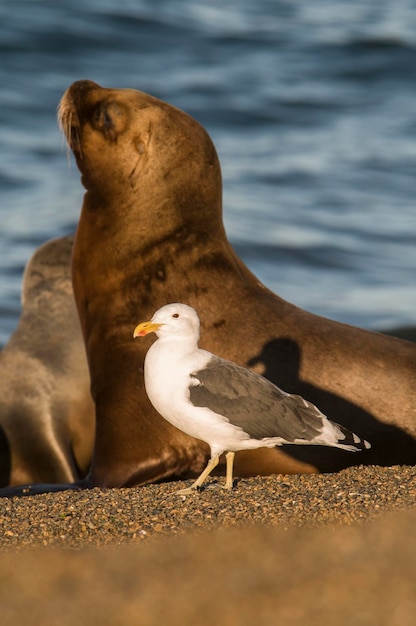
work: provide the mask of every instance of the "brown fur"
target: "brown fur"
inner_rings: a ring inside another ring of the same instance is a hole
[[[414,385],[416,370],[416,345],[352,327],[307,313],[278,297],[262,285],[235,254],[226,237],[222,221],[221,204],[222,190],[220,168],[215,149],[207,133],[196,121],[178,109],[139,91],[105,89],[89,81],[78,81],[67,90],[60,105],[60,121],[77,160],[86,192],[74,246],[73,265],[73,286],[85,340],[97,413],[96,439],[89,485],[123,486],[198,473],[205,464],[208,451],[206,445],[174,429],[151,408],[143,386],[143,361],[150,339],[134,343],[132,333],[136,323],[149,318],[158,307],[173,301],[185,302],[197,309],[202,321],[201,347],[244,365],[255,367],[287,392],[298,393],[312,401],[334,421],[340,422],[372,443],[371,451],[355,454],[329,449],[297,447],[238,453],[234,471],[239,475],[291,472],[332,471],[353,463],[414,463],[416,459],[416,411]]]
[[[90,464],[94,433],[94,410],[89,388],[89,375],[84,346],[72,290],[70,264],[73,235],[49,241],[37,250],[27,265],[23,278],[22,311],[18,326],[0,355],[0,486],[17,485],[29,482],[71,482],[86,474]]]

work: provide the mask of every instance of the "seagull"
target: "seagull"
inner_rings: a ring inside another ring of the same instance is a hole
[[[191,486],[175,493],[186,494],[199,489],[219,462],[220,455],[226,452],[226,477],[225,488],[231,490],[233,485],[233,464],[236,451],[289,444],[334,446],[348,451],[360,451],[370,448],[370,444],[340,425],[331,421],[314,405],[300,396],[287,393],[262,376],[246,368],[199,348],[200,322],[197,312],[190,306],[180,303],[172,303],[164,306],[156,311],[150,321],[140,323],[134,330],[133,337],[143,337],[153,332],[158,337],[146,354],[144,365],[144,379],[146,391],[151,403],[161,416],[176,427],[191,436],[204,441],[209,445],[211,453],[207,466]]]

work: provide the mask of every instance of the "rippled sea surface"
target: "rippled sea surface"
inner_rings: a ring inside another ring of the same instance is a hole
[[[77,169],[56,126],[56,106],[69,83],[86,77],[108,87],[129,87],[147,91],[187,111],[207,128],[219,152],[224,177],[224,218],[228,236],[239,254],[263,282],[283,297],[304,308],[329,317],[373,329],[416,324],[416,1],[407,0],[332,0],[312,2],[305,0],[211,0],[210,4],[192,0],[0,0],[0,344],[4,344],[17,323],[20,309],[21,273],[28,258],[43,241],[75,230],[83,195]]]

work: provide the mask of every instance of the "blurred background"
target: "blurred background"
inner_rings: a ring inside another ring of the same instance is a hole
[[[128,87],[146,91],[187,111],[208,129],[219,153],[224,179],[224,220],[231,244],[259,278],[281,296],[302,307],[337,320],[377,330],[416,324],[416,176],[416,0],[209,0],[0,0],[0,346],[5,343],[18,322],[22,271],[31,254],[43,241],[75,230],[83,197],[78,170],[56,125],[56,107],[65,89],[75,80],[88,78],[108,87]]]

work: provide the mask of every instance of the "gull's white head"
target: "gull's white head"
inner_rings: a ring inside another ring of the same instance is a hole
[[[160,338],[165,337],[191,338],[197,342],[199,338],[199,333],[200,323],[198,315],[193,307],[180,303],[173,303],[164,306],[157,310],[150,321],[140,323],[134,330],[133,337],[141,337],[153,332]]]

